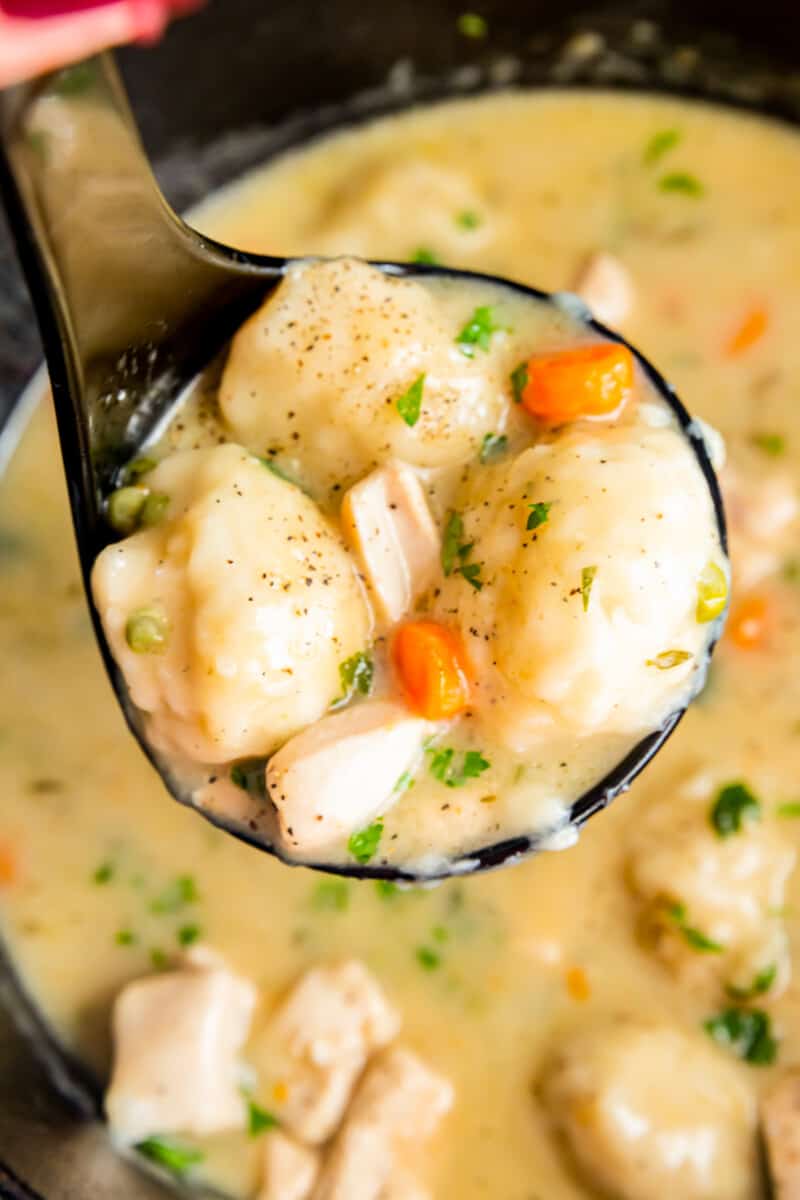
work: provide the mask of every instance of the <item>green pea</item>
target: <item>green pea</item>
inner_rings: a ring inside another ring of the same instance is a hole
[[[158,524],[163,518],[169,505],[169,496],[164,493],[156,492],[150,492],[147,496],[140,513],[140,526],[145,527],[151,527]]]
[[[109,497],[107,505],[107,515],[109,523],[118,532],[126,535],[135,531],[139,524],[144,507],[149,497],[148,489],[141,486],[126,486],[117,490]]]
[[[139,654],[158,654],[164,652],[168,639],[168,623],[164,614],[155,607],[144,607],[131,614],[126,623],[125,634],[127,643],[131,650]]]

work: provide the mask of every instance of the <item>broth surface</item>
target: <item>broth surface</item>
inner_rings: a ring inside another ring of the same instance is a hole
[[[52,418],[45,407],[36,415],[0,490],[0,645],[8,682],[0,697],[0,877],[3,929],[28,985],[67,1042],[102,1071],[108,1061],[108,1008],[119,986],[175,952],[190,926],[273,998],[306,966],[346,955],[361,957],[376,973],[404,1016],[405,1040],[454,1083],[457,1103],[418,1168],[438,1199],[575,1200],[593,1195],[572,1171],[532,1085],[557,1038],[611,1012],[656,1018],[693,1033],[721,1006],[719,991],[703,981],[688,987],[640,938],[640,909],[629,880],[638,817],[704,772],[719,784],[745,780],[785,844],[800,847],[800,821],[788,806],[800,803],[800,541],[796,519],[770,537],[756,584],[733,536],[734,604],[754,593],[768,598],[769,632],[751,649],[726,636],[717,652],[709,686],[665,749],[629,794],[586,828],[576,846],[490,876],[405,893],[290,870],[214,830],[170,801],[125,729],[101,666],[79,581]],[[635,281],[636,301],[623,331],[671,379],[690,410],[723,431],[735,480],[728,499],[732,525],[746,523],[770,486],[798,487],[800,432],[795,381],[800,373],[800,143],[794,133],[756,118],[674,100],[609,95],[520,93],[445,104],[357,128],[285,157],[204,205],[194,219],[205,232],[249,250],[284,254],[345,253],[406,260],[422,251],[454,265],[507,275],[549,290],[569,287],[585,254],[601,248],[618,255]],[[792,982],[777,999],[762,998],[780,1042],[775,1068],[731,1061],[745,1086],[755,1094],[782,1068],[800,1060],[800,989]],[[255,1187],[255,1148],[236,1135],[208,1145],[208,1176],[244,1195]],[[800,933],[800,888],[796,873],[789,883],[783,916],[793,951]],[[764,314],[761,332],[741,333],[754,310]],[[186,899],[176,880],[193,879],[197,899]],[[432,950],[435,967],[421,965],[421,948]]]

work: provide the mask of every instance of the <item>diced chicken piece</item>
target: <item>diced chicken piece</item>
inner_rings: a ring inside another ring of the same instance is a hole
[[[301,1144],[277,1129],[269,1133],[264,1140],[263,1159],[263,1181],[257,1200],[309,1200],[319,1169],[319,1157],[318,1152]]]
[[[314,1194],[314,1200],[378,1200],[385,1195],[394,1171],[397,1152],[406,1144],[418,1143],[431,1136],[439,1122],[452,1106],[453,1092],[450,1083],[427,1067],[415,1054],[401,1048],[393,1048],[381,1056],[369,1067],[354,1097],[345,1123],[333,1145]]]
[[[784,1076],[766,1093],[761,1102],[761,1121],[774,1200],[798,1200],[800,1196],[800,1070],[793,1070]]]
[[[329,715],[291,739],[270,759],[265,773],[268,792],[276,807],[282,837],[290,850],[311,853],[340,840],[367,824],[390,807],[398,779],[413,766],[432,727],[400,705],[372,700]]]
[[[307,1143],[318,1144],[329,1138],[341,1121],[355,1085],[370,1055],[390,1042],[400,1030],[400,1017],[388,1002],[375,978],[356,960],[311,970],[298,982],[272,1020],[262,1041],[254,1048],[254,1058],[264,1064],[259,1076],[273,1080],[286,1097],[277,1107],[284,1127],[294,1136]]]
[[[584,262],[573,281],[572,290],[583,299],[597,319],[608,326],[615,327],[623,324],[632,311],[634,300],[634,289],[629,272],[617,258],[605,252],[595,252]]]
[[[256,1001],[256,991],[251,983],[232,972],[217,955],[197,953],[179,969],[132,982],[123,988],[115,1002],[113,1016],[114,1061],[111,1082],[104,1104],[114,1134],[124,1143],[135,1143],[151,1135],[178,1132],[202,1135],[242,1127],[246,1113],[240,1090],[238,1055],[247,1037]]]
[[[423,486],[413,469],[404,463],[394,462],[375,470],[348,491],[344,498],[341,515],[343,532],[359,556],[366,579],[381,615],[389,623],[395,623],[408,613],[415,599],[428,588],[436,577],[440,556],[440,539],[428,505]]]

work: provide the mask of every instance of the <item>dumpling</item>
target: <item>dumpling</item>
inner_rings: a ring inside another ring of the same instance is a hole
[[[319,718],[342,692],[339,665],[366,648],[370,638],[371,616],[355,566],[338,535],[307,496],[272,472],[240,446],[231,444],[171,455],[146,478],[151,491],[169,498],[163,520],[103,550],[94,567],[92,582],[95,601],[112,651],[124,674],[134,703],[152,717],[152,734],[167,749],[173,748],[193,759],[210,763],[269,753],[296,732]]]
[[[219,392],[220,409],[235,438],[258,453],[273,455],[296,476],[318,488],[349,484],[391,457],[422,468],[458,464],[474,457],[487,430],[497,427],[507,400],[507,386],[500,368],[502,356],[466,357],[455,340],[469,312],[451,321],[433,293],[412,280],[391,278],[364,263],[346,259],[293,266],[283,283],[234,338]],[[416,385],[420,391],[418,419],[409,424],[396,403]]]

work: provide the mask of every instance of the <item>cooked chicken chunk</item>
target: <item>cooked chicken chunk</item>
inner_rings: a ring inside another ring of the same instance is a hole
[[[378,815],[386,812],[396,798],[392,794],[401,776],[413,765],[421,753],[423,740],[433,727],[398,704],[370,700],[324,718],[287,742],[269,761],[266,772],[267,790],[277,810],[282,839],[291,851],[306,855],[332,844],[369,824]]]
[[[412,468],[397,462],[377,469],[349,490],[344,499],[341,514],[344,535],[358,554],[368,585],[383,619],[390,624],[395,623],[408,613],[415,599],[431,585],[439,570],[440,538],[429,508],[422,484]]]
[[[770,1178],[774,1200],[797,1200],[800,1196],[800,1070],[793,1070],[784,1075],[766,1092],[761,1102],[761,1124],[766,1147]]]
[[[730,783],[703,772],[688,779],[677,791],[646,807],[631,830],[627,871],[632,887],[645,903],[646,932],[654,937],[657,953],[686,980],[704,983],[709,977],[746,992],[764,972],[771,972],[770,991],[774,994],[786,985],[789,971],[789,958],[781,916],[786,885],[795,861],[795,851],[785,840],[775,820],[761,807],[744,806],[739,813],[739,828],[722,837],[713,822],[715,805],[737,805],[748,798],[740,783]],[[715,952],[698,953],[696,946],[699,936],[719,948]]]
[[[278,1107],[282,1123],[294,1137],[312,1145],[326,1141],[340,1123],[356,1082],[372,1052],[390,1043],[400,1028],[400,1017],[387,1001],[375,978],[359,963],[352,961],[333,966],[315,968],[307,972],[292,990],[253,1051],[261,1076],[278,1084],[287,1097]]]
[[[398,1155],[404,1144],[411,1145],[429,1138],[452,1105],[453,1093],[449,1082],[428,1068],[416,1055],[405,1049],[393,1048],[382,1055],[369,1067],[354,1097],[346,1120],[333,1145],[314,1194],[314,1200],[379,1200],[386,1195]]]
[[[124,674],[135,704],[151,716],[153,737],[164,746],[209,763],[268,753],[298,730],[320,717],[341,691],[340,664],[366,647],[370,632],[369,608],[352,560],[338,536],[308,496],[272,473],[240,446],[230,444],[172,454],[146,477],[152,493],[168,498],[162,521],[106,548],[98,558],[93,571],[93,592],[113,653]]]
[[[115,1136],[126,1143],[135,1143],[151,1135],[176,1132],[203,1135],[244,1126],[245,1110],[240,1090],[238,1054],[247,1038],[257,996],[251,983],[235,974],[214,954],[196,954],[179,969],[135,981],[125,986],[116,999],[113,1014],[114,1055],[111,1082],[105,1100],[106,1112]]]
[[[264,1138],[263,1151],[263,1181],[257,1200],[309,1200],[319,1169],[319,1152],[302,1145],[279,1130],[273,1130]]]
[[[259,453],[271,451],[288,458],[293,473],[319,490],[353,483],[379,464],[395,457],[420,468],[458,464],[474,456],[487,429],[497,429],[506,403],[507,382],[501,361],[485,355],[478,361],[462,354],[455,339],[470,311],[449,309],[437,295],[413,280],[392,278],[355,259],[294,265],[268,302],[235,334],[220,389],[220,407],[236,439]]]
[[[602,323],[614,328],[623,324],[632,311],[634,300],[633,285],[628,271],[616,257],[604,252],[595,252],[583,263],[572,284],[572,290],[583,299],[595,317]]]
[[[456,505],[463,518],[463,540],[472,546],[471,559],[481,564],[481,590],[470,588],[455,572],[446,580],[436,605],[439,618],[452,624],[454,615],[475,668],[477,712],[513,750],[524,754],[555,734],[636,733],[657,728],[669,713],[684,703],[708,637],[708,626],[697,619],[699,584],[710,561],[724,590],[728,569],[719,543],[710,498],[691,451],[676,429],[622,427],[597,434],[587,429],[565,432],[493,467],[483,466],[472,472]]]
[[[758,1192],[754,1103],[732,1065],[699,1033],[690,1037],[671,1027],[632,1019],[621,1019],[590,1027],[565,1039],[546,1073],[541,1093],[545,1104],[588,1187],[616,1200],[750,1200]]]

